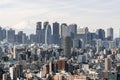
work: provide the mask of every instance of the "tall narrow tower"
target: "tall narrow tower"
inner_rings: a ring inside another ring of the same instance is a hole
[[[46,26],[45,33],[45,45],[48,46],[46,45],[51,44],[51,26],[49,24]]]
[[[107,39],[109,40],[113,40],[113,28],[108,28],[107,31]]]
[[[41,43],[41,32],[42,22],[37,22],[36,27],[36,40],[37,38],[36,42],[38,43]]]

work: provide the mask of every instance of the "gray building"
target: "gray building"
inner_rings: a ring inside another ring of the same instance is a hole
[[[66,36],[64,37],[63,38],[63,44],[64,54],[68,59],[70,57],[71,53],[71,37],[70,36]]]
[[[55,22],[54,24],[53,22],[53,36],[52,40],[54,44],[59,44],[60,42],[60,41],[59,28],[59,23]]]
[[[52,43],[51,39],[52,41],[51,37],[52,39],[51,32],[51,26],[49,24],[46,26],[45,35],[45,44],[51,44]]]
[[[0,41],[4,41],[2,40],[6,39],[6,30],[4,28],[3,30],[1,26],[0,29]]]
[[[60,38],[62,38],[64,34],[64,30],[65,31],[64,29],[68,26],[67,25],[66,23],[62,23],[61,25],[60,32]]]
[[[105,40],[105,33],[104,29],[97,29],[96,34],[98,39]]]
[[[74,38],[77,33],[77,25],[75,24],[70,24],[69,27],[71,38],[74,39]]]
[[[108,28],[107,31],[107,39],[109,40],[113,40],[113,28]]]
[[[36,42],[38,43],[42,43],[41,38],[41,32],[42,28],[41,30],[42,26],[42,22],[37,22],[36,25]]]
[[[30,34],[30,43],[37,42],[37,38],[35,34]]]
[[[15,34],[15,30],[11,29],[10,28],[7,32],[7,41],[10,43],[14,43]]]

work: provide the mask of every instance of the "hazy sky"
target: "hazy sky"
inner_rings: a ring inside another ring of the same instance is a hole
[[[105,28],[111,27],[115,28],[115,36],[119,34],[120,20],[120,0],[0,0],[0,25],[4,27],[8,27],[7,26],[17,29],[21,30],[26,29],[24,30],[28,33],[33,31],[34,32],[33,30],[35,30],[35,22],[40,21],[50,21],[50,23],[57,21],[61,23],[63,22],[67,22],[68,24],[73,23],[79,24],[78,25],[78,27],[89,27],[91,31],[93,31],[98,28],[102,28],[107,29]]]

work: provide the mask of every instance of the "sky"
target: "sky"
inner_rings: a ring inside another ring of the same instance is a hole
[[[114,33],[115,37],[117,37],[119,36],[120,20],[120,0],[0,0],[0,26],[4,27],[5,28],[13,28],[17,30],[22,30],[26,32],[27,33],[34,33],[35,31],[35,26],[36,22],[40,21],[45,22],[43,21],[48,21],[52,24],[53,22],[66,23],[70,24],[75,23],[78,25],[78,28],[85,27],[87,27],[91,30],[89,31],[94,31],[99,28],[102,28],[106,30],[106,29],[110,27],[114,28]]]

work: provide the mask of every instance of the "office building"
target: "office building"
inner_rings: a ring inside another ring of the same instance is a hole
[[[52,39],[54,44],[59,44],[60,42],[60,41],[59,28],[59,23],[55,22],[54,24],[53,22],[53,39]]]
[[[60,32],[60,38],[62,38],[65,32],[68,32],[66,31],[65,31],[67,27],[67,24],[66,23],[62,23],[61,25]],[[65,30],[64,31],[64,29],[65,29]]]
[[[64,55],[65,56],[68,58],[70,57],[71,53],[71,44],[72,46],[71,41],[72,43],[71,38],[70,36],[65,36],[67,37],[63,37],[63,43]]]
[[[45,44],[47,44],[48,45],[52,43],[51,39],[52,41],[51,30],[51,26],[49,24],[46,26],[45,35]]]
[[[37,38],[35,34],[30,34],[30,43],[37,42]]]
[[[23,31],[19,31],[17,35],[17,42],[20,44],[22,44],[23,40],[23,33],[24,35]]]
[[[2,27],[0,27],[0,41],[3,41],[3,34]]]
[[[36,25],[36,34],[39,33],[40,29],[41,31],[42,26],[42,22],[37,22]]]
[[[42,26],[42,22],[37,22],[36,25],[36,42],[38,43],[42,43],[42,39],[40,38],[42,38],[41,33],[42,28],[41,30]]]
[[[113,28],[108,28],[107,31],[107,39],[109,40],[113,40]]]
[[[47,26],[48,24],[49,26],[49,22],[47,21],[43,23],[43,29],[46,30]]]
[[[98,29],[96,32],[97,38],[103,40],[105,40],[105,31],[102,29]]]
[[[11,29],[10,28],[7,32],[7,41],[10,43],[14,43],[15,35],[15,30]]]
[[[69,27],[71,37],[73,40],[76,35],[77,33],[77,25],[75,24],[70,24]]]
[[[2,30],[3,34],[2,32],[3,36],[2,35],[4,41],[5,38],[6,40],[6,29],[4,29]]]

